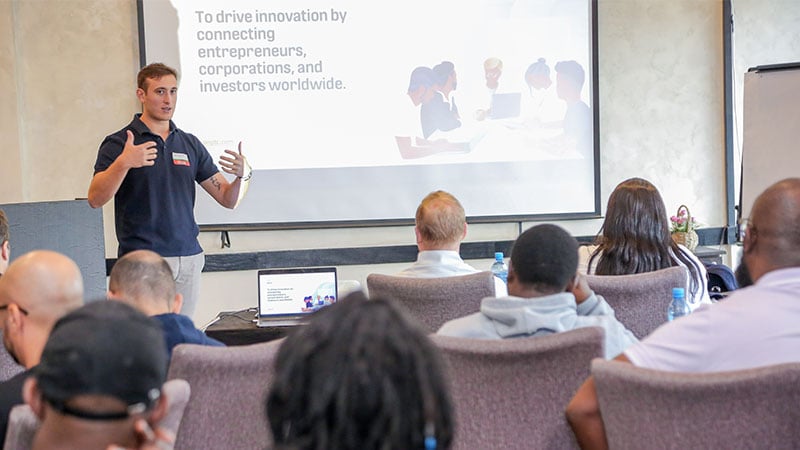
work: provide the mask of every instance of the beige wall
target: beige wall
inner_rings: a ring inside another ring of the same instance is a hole
[[[600,127],[602,204],[617,183],[633,175],[648,178],[660,188],[670,212],[685,202],[703,223],[716,227],[725,225],[725,206],[723,116],[722,3],[718,0],[599,0]],[[0,203],[85,197],[98,144],[105,135],[122,127],[138,108],[133,89],[138,65],[135,0],[0,0],[0,131],[3,142],[3,182],[0,186]],[[233,252],[258,250],[406,244],[414,241],[411,227],[232,233]],[[771,0],[735,0],[746,29],[758,34],[766,25],[770,45],[782,38],[789,42],[787,54],[796,53],[799,2]],[[195,321],[202,324],[222,309],[237,309],[255,305],[255,282],[252,271],[204,274],[201,301]],[[474,241],[515,238],[517,224],[473,225],[467,238]],[[369,271],[394,272],[396,265],[340,267],[342,278],[361,280]],[[560,222],[575,234],[596,234],[599,220]],[[107,255],[116,253],[110,207],[105,206]],[[200,241],[208,253],[221,252],[217,233],[203,233]],[[759,37],[746,37],[736,46],[759,49]],[[475,261],[477,268],[488,268],[490,261]]]
[[[749,68],[761,65],[775,64],[791,62],[800,62],[800,26],[800,3],[795,0],[734,0],[732,5],[735,26],[733,35],[734,55],[734,107],[737,126],[735,160],[737,197],[740,177],[743,121],[743,89],[744,75]]]

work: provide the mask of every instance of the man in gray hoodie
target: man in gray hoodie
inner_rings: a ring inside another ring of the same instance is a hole
[[[563,229],[555,225],[545,224],[530,228],[518,237],[512,249],[508,273],[508,297],[483,299],[478,313],[446,322],[436,334],[470,338],[499,339],[545,335],[586,327],[602,327],[605,333],[605,358],[613,358],[638,340],[615,318],[613,309],[603,299],[592,292],[583,276],[577,273],[578,257],[578,245],[576,240]]]

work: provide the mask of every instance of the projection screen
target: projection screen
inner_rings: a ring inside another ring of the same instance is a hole
[[[139,0],[141,65],[161,61],[179,70],[179,93],[174,120],[177,126],[199,138],[217,162],[224,149],[235,149],[239,142],[254,171],[247,195],[233,212],[222,208],[198,187],[196,213],[199,224],[272,226],[392,223],[411,219],[422,196],[442,188],[459,198],[472,222],[597,216],[600,210],[597,132],[596,7],[594,0],[408,0],[400,2],[285,0]]]

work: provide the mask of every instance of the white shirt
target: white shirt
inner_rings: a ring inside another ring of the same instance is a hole
[[[427,251],[419,251],[417,261],[413,264],[396,275],[419,278],[431,278],[463,275],[480,272],[463,261],[458,252],[446,250],[431,250]],[[495,276],[495,297],[502,297],[507,296],[507,286],[503,281]]]
[[[800,362],[800,282],[800,268],[789,268],[772,271],[764,275],[752,286],[736,290],[724,300],[700,309],[692,314],[675,320],[660,327],[639,343],[627,349],[624,354],[634,365],[659,370],[685,372],[707,372],[736,370],[792,362]]]

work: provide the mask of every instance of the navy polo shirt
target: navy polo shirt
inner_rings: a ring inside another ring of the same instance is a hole
[[[127,130],[132,130],[135,145],[148,141],[156,142],[157,155],[154,165],[130,169],[115,196],[115,225],[119,246],[118,253],[119,257],[133,250],[149,249],[165,257],[196,255],[202,251],[197,238],[199,230],[194,217],[194,208],[196,193],[195,184],[206,180],[219,171],[209,153],[196,137],[179,129],[170,120],[170,131],[166,142],[158,135],[151,132],[140,119],[141,114],[136,114],[131,123],[121,130],[106,137],[100,146],[94,169],[96,173],[106,170],[122,152],[127,138]]]

